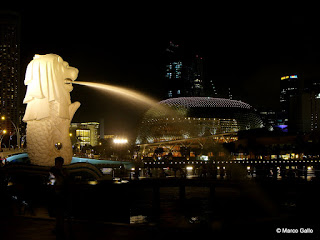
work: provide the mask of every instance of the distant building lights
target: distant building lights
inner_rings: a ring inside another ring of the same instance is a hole
[[[292,75],[288,76],[285,76],[281,77],[281,80],[290,79],[288,78],[292,79],[296,79],[299,77],[296,75]]]
[[[201,155],[200,158],[200,160],[208,161],[209,160],[208,156],[204,155]]]

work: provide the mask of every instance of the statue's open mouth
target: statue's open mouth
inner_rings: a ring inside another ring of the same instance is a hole
[[[65,84],[72,84],[73,82],[73,80],[69,78],[66,78],[65,80]]]

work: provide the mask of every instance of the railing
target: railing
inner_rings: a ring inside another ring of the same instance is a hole
[[[0,152],[0,158],[3,159],[9,156],[10,155],[14,154],[19,153],[25,152],[27,150],[20,148],[21,149],[17,148],[16,149],[10,148],[2,148],[2,150],[4,151]]]

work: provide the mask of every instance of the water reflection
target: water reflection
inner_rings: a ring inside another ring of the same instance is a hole
[[[147,220],[147,216],[139,215],[135,215],[137,216],[130,216],[130,224],[141,224],[149,222]]]
[[[311,166],[299,169],[291,166],[281,166],[268,168],[264,172],[256,166],[249,166],[243,165],[242,168],[247,178],[258,178],[262,174],[269,178],[273,178],[277,181],[265,181],[269,184],[262,192],[254,183],[257,181],[244,181],[237,186],[228,185],[228,181],[223,181],[233,176],[229,165],[220,165],[215,174],[222,186],[215,187],[214,201],[212,197],[210,187],[185,186],[185,198],[181,198],[180,188],[176,186],[166,187],[160,187],[158,196],[159,202],[156,211],[154,205],[154,187],[143,183],[143,179],[152,178],[159,178],[152,182],[161,182],[162,178],[173,178],[182,177],[184,172],[187,178],[205,178],[205,176],[210,180],[210,170],[205,174],[193,165],[192,169],[188,164],[181,172],[171,168],[158,168],[150,169],[140,168],[141,181],[133,181],[115,176],[111,184],[94,180],[86,181],[86,185],[80,187],[74,196],[77,218],[85,218],[89,216],[95,218],[100,218],[106,221],[120,221],[117,217],[122,215],[126,222],[133,225],[143,224],[147,225],[158,224],[165,227],[198,228],[205,226],[210,226],[214,229],[219,229],[228,225],[228,221],[252,221],[252,219],[266,219],[270,213],[267,198],[272,198],[272,203],[276,204],[281,213],[290,214],[296,214],[297,210],[301,214],[310,214],[306,209],[315,209],[318,204],[318,198],[309,196],[318,185],[302,180],[300,185],[290,181],[278,181],[293,176],[297,179],[313,180],[316,175],[317,169]],[[19,199],[18,195],[12,194],[12,201],[17,210],[18,214],[34,214],[38,217],[45,216],[38,205],[32,205],[24,199]],[[10,180],[6,185],[10,191],[16,185]],[[195,181],[183,180],[180,182],[199,182]],[[271,191],[263,195],[263,191]],[[293,170],[295,175],[290,174]],[[117,198],[114,202],[110,200]]]

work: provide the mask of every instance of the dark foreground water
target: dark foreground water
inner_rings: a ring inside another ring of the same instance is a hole
[[[71,184],[66,202],[66,218],[80,231],[87,231],[84,229],[95,229],[95,237],[105,233],[104,229],[112,223],[120,224],[122,231],[126,226],[131,229],[137,227],[148,233],[135,233],[141,239],[149,237],[154,230],[157,234],[153,239],[162,239],[166,236],[193,236],[209,234],[213,236],[225,236],[229,234],[243,234],[248,237],[255,237],[261,240],[265,235],[275,240],[287,235],[287,231],[298,231],[295,236],[299,239],[306,239],[310,236],[316,238],[320,232],[319,218],[320,214],[320,182],[315,179],[310,181],[295,178],[283,180],[265,179],[228,180],[163,178],[165,179],[147,179],[123,181],[106,181],[100,182],[94,181],[82,182]],[[24,176],[24,178],[17,178],[11,182],[1,182],[0,214],[2,223],[12,228],[14,223],[6,220],[18,217],[32,217],[33,221],[44,219],[54,220],[54,194],[52,187],[31,176]],[[300,233],[301,228],[307,233]],[[81,235],[91,236],[86,232]]]

